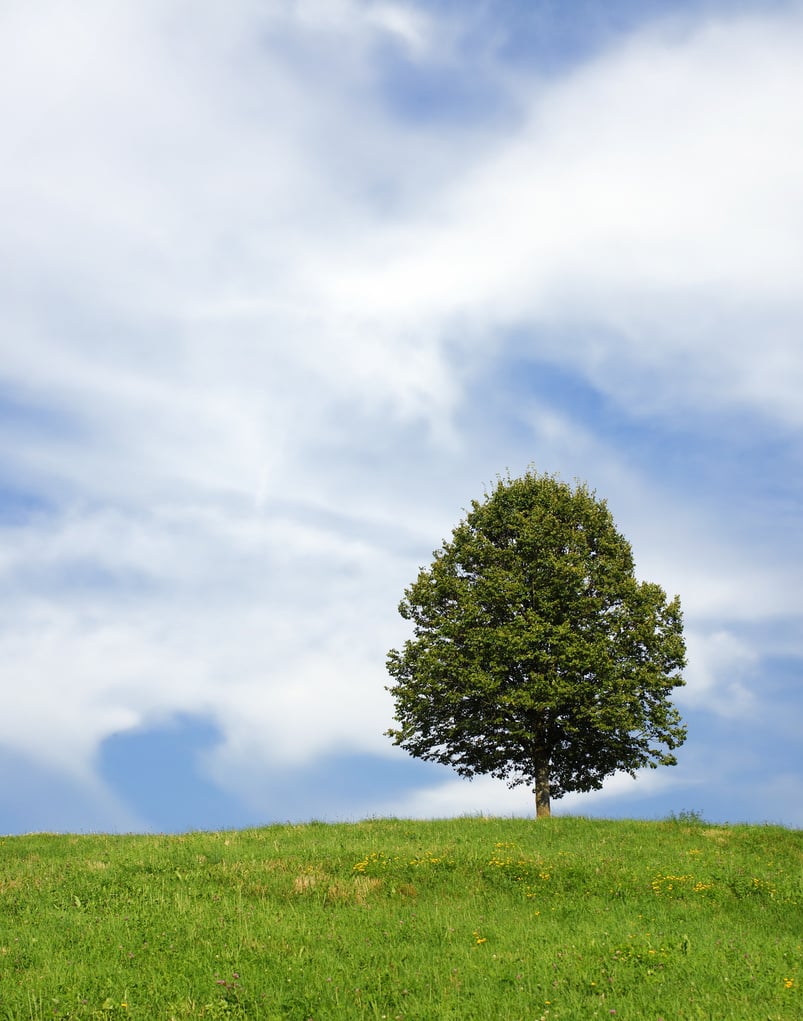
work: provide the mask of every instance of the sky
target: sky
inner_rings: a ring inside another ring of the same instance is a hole
[[[534,469],[589,483],[633,546],[638,576],[681,596],[688,649],[687,684],[674,695],[689,731],[675,767],[610,778],[600,791],[555,801],[554,814],[640,818],[694,812],[713,822],[803,824],[803,117],[803,4],[762,0],[228,0],[88,0],[78,5],[7,0],[0,16],[0,832],[166,832],[378,816],[533,815],[532,792],[412,759],[383,734],[394,722],[385,655],[411,634],[396,610],[405,588],[498,475]]]

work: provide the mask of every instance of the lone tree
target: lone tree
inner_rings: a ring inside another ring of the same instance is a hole
[[[631,546],[617,530],[607,504],[581,483],[574,489],[556,477],[529,472],[520,479],[503,478],[482,502],[473,501],[471,510],[406,591],[398,611],[414,624],[414,637],[387,655],[397,726],[386,733],[415,757],[451,765],[462,775],[491,774],[509,784],[533,783],[537,817],[550,816],[551,802],[569,792],[598,789],[613,772],[677,764],[672,751],[683,743],[687,732],[669,698],[672,689],[684,683],[678,671],[686,664],[679,597],[669,600],[660,585],[636,581]]]

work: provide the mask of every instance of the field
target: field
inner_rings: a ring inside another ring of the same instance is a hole
[[[692,816],[660,822],[472,818],[431,822],[380,820],[338,825],[273,826],[254,830],[169,836],[29,836],[0,838],[0,1019],[263,1019],[269,1021],[348,1019],[535,1021],[726,1019],[799,1021],[803,1016],[803,832],[774,827],[711,826]]]

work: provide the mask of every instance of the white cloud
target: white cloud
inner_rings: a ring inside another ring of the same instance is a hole
[[[369,24],[373,24],[401,40],[406,48],[414,55],[422,55],[431,49],[433,42],[432,38],[433,30],[429,20],[421,9],[412,6],[395,3],[374,3],[367,8],[367,19]]]
[[[540,356],[581,373],[637,414],[692,414],[697,406],[749,408],[796,429],[801,423],[800,189],[803,140],[792,98],[802,90],[803,45],[798,15],[713,23],[677,38],[646,32],[564,79],[546,83],[497,74],[521,120],[433,130],[396,119],[381,98],[376,39],[394,39],[419,61],[439,61],[440,22],[410,5],[319,2],[255,4],[242,0],[222,16],[209,4],[89,4],[65,14],[59,4],[10,4],[0,16],[0,153],[4,330],[1,377],[30,417],[0,438],[4,464],[22,486],[47,493],[56,509],[8,535],[0,566],[4,606],[0,658],[13,690],[0,725],[0,741],[87,776],[103,737],[177,711],[212,714],[226,733],[216,767],[229,778],[248,761],[300,761],[335,747],[377,751],[388,720],[383,654],[404,633],[393,615],[403,587],[455,522],[460,507],[512,460],[580,466],[612,484],[646,576],[682,593],[689,617],[707,621],[800,609],[800,586],[778,552],[765,565],[740,554],[691,497],[647,498],[657,480],[633,475],[588,429],[543,406],[516,418],[530,430],[512,446],[504,430],[487,436],[481,410],[465,407],[467,388],[506,353],[506,328],[516,326]],[[720,697],[720,674],[755,654],[699,628],[690,692]],[[419,795],[416,805],[460,809],[465,796],[452,787]],[[486,787],[476,784],[466,807],[484,803]]]
[[[397,816],[401,818],[441,818],[471,814],[506,815],[534,815],[534,795],[523,786],[511,789],[502,782],[486,777],[480,777],[470,781],[456,779],[434,786],[426,787],[414,792],[402,801],[383,805],[377,810],[376,815]]]
[[[509,323],[539,326],[539,347],[586,374],[618,397],[651,406],[744,404],[799,425],[802,358],[795,338],[801,317],[797,280],[803,245],[799,208],[803,147],[792,98],[802,89],[801,35],[787,19],[718,22],[680,39],[645,34],[529,99],[528,120],[505,140],[468,160],[449,190],[437,193],[419,220],[368,239],[368,251],[338,265],[328,281],[329,293],[386,321],[415,314],[423,332],[458,319],[474,326],[466,344],[483,341]],[[568,326],[583,329],[571,348],[563,339]],[[542,334],[558,336],[551,351]]]
[[[731,632],[718,630],[710,633],[688,632],[686,636],[688,650],[689,666],[684,674],[687,684],[678,697],[680,703],[695,706],[703,705],[724,716],[743,716],[756,715],[756,699],[750,684],[759,664],[759,654],[754,646]]]

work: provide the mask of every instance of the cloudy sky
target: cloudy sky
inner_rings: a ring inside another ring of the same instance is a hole
[[[608,504],[635,552],[639,576],[682,596],[689,650],[688,683],[676,699],[690,730],[678,765],[555,803],[558,813],[654,818],[692,810],[710,819],[803,825],[803,286],[803,4],[765,0],[228,0],[9,1],[0,10],[0,832],[214,828],[290,820],[533,812],[532,794],[411,760],[382,734],[393,723],[384,654],[409,634],[396,609],[404,588],[498,473],[536,469],[587,481]]]

